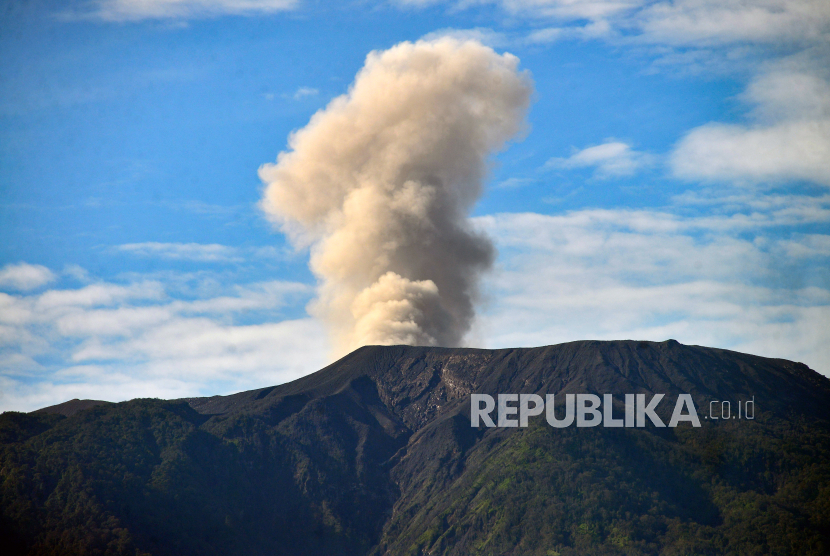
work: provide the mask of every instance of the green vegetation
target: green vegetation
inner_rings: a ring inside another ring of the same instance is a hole
[[[303,452],[294,445],[295,440],[274,429],[264,429],[261,421],[245,417],[210,423],[234,431],[239,435],[226,438],[199,427],[207,420],[185,404],[155,400],[136,400],[113,406],[96,407],[67,418],[11,413],[0,415],[0,433],[5,438],[22,439],[48,422],[52,427],[23,441],[4,442],[0,456],[0,503],[2,507],[1,537],[9,540],[16,554],[237,554],[243,545],[248,554],[274,554],[274,544],[288,544],[293,553],[303,553],[303,547],[340,554],[365,553],[368,540],[353,524],[367,513],[359,506],[370,502],[358,496],[347,502],[336,492],[338,484],[348,485],[348,470],[331,469],[331,458]],[[315,456],[323,460],[317,464],[309,459]]]
[[[470,451],[462,471],[450,480],[425,485],[425,491],[406,504],[399,505],[383,539],[390,554],[492,555],[659,554],[673,555],[826,554],[830,549],[830,434],[825,423],[808,430],[788,424],[745,422],[717,426],[709,423],[702,429],[680,428],[657,435],[654,429],[554,429],[537,420],[529,429],[508,434],[490,445],[484,441]]]

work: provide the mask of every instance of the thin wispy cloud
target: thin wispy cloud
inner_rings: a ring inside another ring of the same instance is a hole
[[[105,306],[130,301],[145,301],[160,300],[164,298],[164,290],[159,282],[151,281],[142,281],[124,285],[105,283],[94,283],[78,289],[57,289],[49,290],[35,297],[26,298],[32,303],[15,304],[18,309],[48,316],[48,318],[55,317],[57,313],[76,308]]]
[[[507,46],[513,42],[505,33],[495,31],[489,28],[479,27],[470,29],[446,28],[431,32],[422,37],[423,40],[434,40],[446,37],[461,41],[473,40],[494,48]]]
[[[570,157],[564,158],[553,157],[546,162],[545,167],[562,169],[595,168],[595,177],[604,178],[630,176],[643,168],[653,164],[654,159],[652,155],[632,149],[629,144],[608,139],[605,143],[576,150]]]
[[[786,42],[797,45],[812,44],[826,40],[830,27],[830,9],[824,0],[680,0],[670,1],[636,0],[487,0],[475,2],[421,2],[412,0],[396,2],[411,7],[424,6],[441,3],[463,9],[486,3],[497,5],[514,16],[541,23],[557,22],[563,26],[545,26],[538,30],[534,38],[543,42],[544,38],[552,39],[563,31],[585,29],[583,36],[629,38],[642,42],[681,46],[713,47],[740,43],[769,44]]]
[[[64,276],[68,276],[74,279],[75,281],[83,283],[88,283],[92,281],[91,277],[88,271],[79,265],[75,264],[68,264],[63,267],[62,273]]]
[[[299,88],[293,93],[292,98],[295,100],[299,100],[308,97],[315,96],[319,94],[319,90],[315,88],[307,87],[304,86]]]
[[[62,69],[68,61],[59,55],[39,67],[38,71],[51,73],[50,87],[31,87],[25,74],[13,72],[4,77],[4,94],[0,96],[0,114],[7,116],[19,116],[31,113],[93,105],[120,100],[124,101],[137,91],[192,83],[205,77],[206,68],[201,64],[173,65],[165,60],[157,66],[139,70],[127,68],[118,68],[79,83],[70,76],[62,73]],[[122,183],[132,181],[154,171],[137,160],[128,161],[117,181]],[[88,202],[94,204],[101,199],[90,198]]]
[[[527,34],[522,42],[526,44],[546,44],[556,42],[561,40],[582,39],[599,39],[606,38],[612,35],[613,30],[610,24],[604,20],[590,22],[583,25],[558,27],[548,27],[534,30]]]
[[[243,247],[234,247],[218,244],[144,242],[118,245],[111,247],[107,251],[143,258],[153,258],[162,260],[213,263],[222,264],[237,263],[254,259],[288,260],[298,256],[298,251],[287,247],[280,248],[271,245]]]
[[[173,260],[197,261],[206,262],[236,262],[242,260],[237,249],[219,244],[175,243],[145,242],[126,244],[115,246],[115,250],[137,256]]]
[[[119,22],[149,20],[180,20],[228,15],[243,15],[247,16],[271,14],[293,10],[299,6],[300,0],[97,0],[87,5],[86,9],[81,9],[64,12],[63,16],[69,18],[95,19],[113,22]]]
[[[524,178],[512,177],[495,184],[495,188],[506,189],[513,189],[520,188],[526,186],[535,182],[537,180],[530,178]]]
[[[159,204],[174,210],[179,210],[201,215],[215,217],[227,217],[243,211],[244,205],[228,205],[212,203],[208,203],[196,200],[179,200],[177,201],[164,201]]]
[[[487,3],[500,4],[507,12],[533,17],[566,20],[587,20],[596,21],[626,14],[641,7],[646,1],[642,0],[507,0],[495,0]]]

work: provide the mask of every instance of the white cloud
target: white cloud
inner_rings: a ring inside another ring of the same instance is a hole
[[[489,28],[477,28],[467,29],[446,28],[431,32],[423,36],[421,40],[433,41],[445,37],[449,37],[461,41],[473,40],[494,48],[506,46],[510,43],[510,39],[504,34],[493,30]]]
[[[674,172],[677,177],[688,179],[703,179],[758,182],[763,181],[807,180],[830,186],[830,120],[784,122],[773,126],[757,127],[721,124],[710,124],[697,128],[686,135],[676,148],[671,159]]]
[[[85,307],[106,306],[129,300],[158,300],[164,298],[164,290],[159,283],[150,281],[131,284],[125,286],[103,283],[92,284],[79,289],[49,290],[34,298],[33,308],[38,312],[67,310],[76,307]]]
[[[52,290],[32,295],[0,295],[0,410],[31,410],[77,397],[120,400],[142,396],[173,397],[227,393],[285,382],[323,367],[329,350],[326,336],[319,323],[309,318],[285,319],[281,312],[287,307],[306,303],[314,288],[300,283],[274,281],[220,287],[224,293],[216,296],[214,287],[195,299],[172,298],[163,283],[139,278],[128,284],[95,283],[78,289]]]
[[[730,227],[739,223],[748,228],[763,226],[787,226],[830,222],[830,194],[815,196],[792,194],[785,195],[767,194],[744,189],[718,187],[689,191],[675,197],[677,204],[719,211],[736,211],[727,221]],[[715,226],[717,221],[725,221],[722,217],[716,216],[708,220],[708,225]]]
[[[157,379],[147,380],[125,374],[114,373],[111,369],[92,367],[87,369],[86,379],[72,382],[46,380],[33,383],[28,383],[0,375],[0,406],[5,411],[29,411],[57,404],[72,399],[100,399],[108,401],[124,401],[128,399],[153,397],[169,399],[193,396],[197,391],[193,389],[192,384],[173,379]],[[93,368],[97,373],[93,374]]]
[[[231,205],[208,203],[192,199],[190,200],[162,201],[158,204],[172,209],[184,211],[195,214],[212,217],[229,217],[234,215],[238,215],[247,207],[243,204]],[[268,99],[269,93],[264,95]],[[269,100],[274,97],[271,94]]]
[[[650,165],[653,159],[651,155],[633,150],[630,145],[618,141],[608,140],[605,143],[579,150],[567,158],[551,158],[545,165],[550,168],[563,168],[568,169],[577,168],[596,167],[596,177],[603,178],[632,175],[645,166]]]
[[[776,43],[808,44],[825,41],[830,30],[830,5],[824,0],[678,0],[652,3],[642,2],[644,8],[633,17],[632,24],[639,28],[643,38],[653,43],[689,46],[708,46],[741,43],[771,44]]]
[[[22,262],[17,264],[9,264],[0,269],[0,287],[8,287],[22,291],[26,291],[38,288],[54,280],[56,276],[47,268],[40,265],[33,265]]]
[[[313,88],[304,86],[297,89],[293,95],[292,95],[294,100],[299,100],[305,97],[318,95],[319,93],[318,89]]]
[[[90,12],[70,12],[64,15],[71,17],[91,18],[114,22],[133,21],[152,19],[181,19],[209,17],[227,14],[234,15],[256,15],[277,13],[293,10],[299,5],[299,0],[97,0],[92,2]]]
[[[530,184],[535,182],[537,180],[530,178],[525,178],[511,177],[496,184],[494,187],[504,189],[513,189],[523,187]]]
[[[564,20],[579,20],[583,19],[594,20],[606,19],[616,16],[620,16],[640,7],[646,2],[642,0],[498,0],[504,9],[513,13],[526,14],[535,17],[550,18]]]
[[[250,387],[266,386],[298,377],[321,368],[326,362],[325,353],[318,350],[326,347],[324,331],[316,321],[308,319],[251,325],[225,325],[206,318],[176,318],[162,325],[147,326],[139,333],[123,341],[109,342],[100,337],[89,338],[71,356],[74,363],[137,368],[145,378],[168,376],[191,382],[201,390],[206,381],[227,381],[250,384]]]
[[[781,241],[781,247],[790,258],[802,258],[819,256],[830,257],[830,236],[826,235],[812,234],[806,234],[798,241]]]
[[[764,233],[765,226],[781,226],[791,222],[789,212],[778,206],[754,218],[755,207],[743,206],[747,215],[684,217],[672,212],[617,210],[583,210],[556,216],[533,214],[504,214],[479,218],[477,222],[493,236],[501,254],[499,269],[488,281],[490,305],[476,323],[475,336],[483,347],[533,346],[585,339],[676,339],[684,343],[712,346],[805,362],[818,371],[830,376],[830,348],[825,339],[830,320],[830,287],[822,270],[830,261],[830,234],[795,234],[786,239],[776,239]],[[825,213],[822,223],[830,223],[830,214]]]
[[[403,7],[421,8],[437,4],[444,3],[446,0],[391,0],[393,4]]]
[[[830,32],[830,8],[825,0],[675,0],[671,1],[631,0],[476,0],[464,2],[449,2],[461,7],[485,3],[497,4],[512,14],[525,17],[533,21],[570,23],[577,22],[577,26],[542,28],[530,36],[536,41],[563,36],[561,32],[576,31],[576,35],[599,37],[604,36],[618,40],[625,38],[647,43],[680,46],[711,47],[741,43],[762,44],[790,43],[800,45],[821,43]],[[410,6],[427,5],[435,2],[407,1]]]
[[[546,28],[538,29],[529,33],[524,41],[530,44],[544,44],[558,41],[567,37],[567,30],[560,27],[550,27]]]
[[[63,275],[68,276],[74,279],[79,282],[86,283],[90,282],[92,280],[87,270],[79,265],[75,264],[68,264],[64,266],[62,273]]]
[[[685,179],[722,180],[751,182],[780,182],[790,180],[804,180],[830,186],[830,82],[821,76],[813,61],[787,60],[772,65],[766,72],[757,76],[749,86],[743,98],[754,105],[752,116],[755,121],[750,124],[727,124],[711,123],[692,130],[679,142],[671,156],[671,165],[675,175]]]
[[[49,318],[62,335],[81,337],[89,336],[112,337],[128,337],[148,327],[156,327],[185,318],[196,316],[224,319],[235,313],[273,310],[284,306],[290,301],[309,296],[313,291],[311,287],[298,283],[274,281],[234,287],[235,294],[187,301],[183,300],[169,300],[165,303],[146,306],[121,306],[50,313]]]
[[[549,27],[535,30],[529,33],[525,38],[523,42],[530,44],[545,44],[568,39],[582,39],[584,40],[605,38],[613,35],[613,29],[610,23],[604,20],[590,22],[580,26]]]
[[[234,262],[242,260],[239,256],[237,249],[217,244],[175,243],[145,242],[119,245],[115,247],[116,250],[139,256],[159,258],[173,260],[182,260],[208,262]]]
[[[812,73],[821,60],[803,59],[795,58],[778,62],[769,66],[766,72],[759,75],[752,81],[743,97],[747,102],[755,104],[756,118],[762,121],[774,121],[797,119],[825,119],[830,117],[830,85],[826,77],[827,68],[823,68],[824,78]]]

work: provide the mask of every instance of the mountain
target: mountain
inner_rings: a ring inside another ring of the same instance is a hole
[[[244,555],[499,555],[546,556],[580,554],[830,554],[830,381],[799,363],[669,342],[585,341],[538,348],[492,350],[368,345],[314,374],[283,385],[226,396],[172,400],[143,399],[93,406],[66,416],[52,412],[5,413],[0,416],[0,537],[11,554]],[[551,427],[543,415],[530,417],[528,427],[470,427],[471,394],[497,395],[507,393],[556,394],[557,416],[564,415],[563,394],[612,394],[614,417],[623,416],[625,394],[666,394],[655,413],[667,423],[680,393],[692,395],[701,427],[686,422],[659,429],[647,418],[644,427]]]
[[[69,401],[39,409],[33,412],[36,414],[57,414],[69,417],[82,410],[99,405],[111,403],[110,402],[99,400],[81,400],[76,398]]]

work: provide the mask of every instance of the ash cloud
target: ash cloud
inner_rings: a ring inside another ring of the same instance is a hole
[[[370,53],[347,94],[336,98],[289,138],[289,150],[279,154],[276,164],[264,164],[258,173],[266,185],[261,205],[267,216],[280,226],[296,246],[311,247],[310,267],[319,280],[318,297],[309,309],[329,325],[338,355],[365,344],[460,345],[473,320],[480,275],[492,266],[496,250],[488,238],[471,228],[467,214],[481,195],[490,156],[523,129],[533,85],[527,73],[518,70],[519,59],[509,54],[500,55],[478,42],[447,38],[399,44],[385,51]]]

